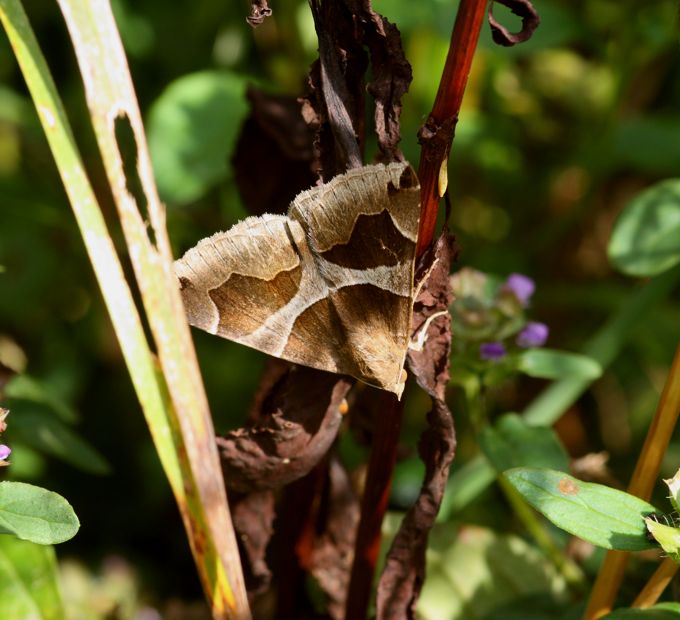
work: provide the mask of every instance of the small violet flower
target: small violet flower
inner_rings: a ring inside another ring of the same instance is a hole
[[[479,354],[481,359],[489,361],[496,361],[502,358],[506,355],[506,350],[504,346],[501,342],[491,342],[487,343],[480,344]]]
[[[9,447],[3,444],[0,444],[0,461],[4,461],[8,458],[12,451]]]
[[[535,290],[535,284],[532,279],[524,275],[516,273],[512,273],[507,279],[503,287],[504,288],[511,291],[518,299],[522,306],[526,307]]]
[[[528,322],[522,331],[517,335],[516,342],[518,346],[523,348],[540,347],[546,342],[549,332],[548,326],[543,323],[537,322]]]

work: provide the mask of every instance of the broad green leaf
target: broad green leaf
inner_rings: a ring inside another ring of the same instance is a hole
[[[644,609],[630,608],[618,609],[603,617],[602,620],[678,620],[680,617],[680,604],[676,603],[661,603],[652,607]]]
[[[52,547],[20,540],[11,536],[0,536],[0,610],[2,618],[21,620],[63,620],[64,612],[58,586],[55,555]]]
[[[6,533],[11,532],[19,538],[44,545],[55,544],[68,540],[76,534],[80,525],[78,519],[69,503],[58,494],[30,484],[4,481],[0,485],[0,528]]]
[[[499,418],[493,426],[485,428],[480,435],[480,445],[485,455],[497,471],[501,473],[508,469],[524,466],[541,467],[566,470],[569,464],[567,455],[552,428],[529,426],[518,414],[508,414]]]
[[[680,179],[671,179],[656,184],[636,196],[626,207],[618,218],[611,236],[608,251],[610,262],[621,272],[634,276],[653,276],[668,269],[680,261]]]
[[[78,419],[77,412],[61,398],[52,391],[48,385],[28,375],[23,374],[12,377],[5,387],[4,392],[8,398],[26,400],[42,404],[47,406],[60,416],[64,421],[72,423]]]
[[[539,511],[557,526],[572,534],[601,547],[625,551],[638,551],[656,546],[646,538],[645,517],[656,509],[646,502],[624,492],[602,485],[583,482],[564,473],[548,469],[528,468],[517,468],[505,472],[505,476],[527,502]]]
[[[32,404],[19,401],[14,407],[11,417],[11,428],[12,434],[28,445],[39,451],[59,458],[85,471],[95,474],[105,474],[110,472],[110,465],[99,452],[67,426],[62,421],[49,411]]]
[[[587,379],[594,380],[601,376],[602,370],[600,364],[590,357],[580,354],[540,348],[524,350],[518,357],[518,370],[532,377],[548,379],[565,379],[569,378],[586,380]]]
[[[173,204],[183,204],[199,198],[211,187],[228,176],[229,161],[248,110],[245,94],[246,79],[231,72],[205,71],[184,76],[168,86],[151,108],[147,124],[149,145],[159,191],[162,199]]]
[[[466,620],[470,618],[511,618],[510,610],[518,605],[524,607],[525,615],[516,617],[529,620],[554,618],[565,605],[566,586],[563,578],[539,551],[517,536],[499,535],[490,530],[475,526],[460,528],[449,523],[438,525],[432,530],[427,558],[427,577],[418,604],[418,616],[426,620]],[[542,609],[551,608],[551,614],[530,614],[528,604],[540,601]]]

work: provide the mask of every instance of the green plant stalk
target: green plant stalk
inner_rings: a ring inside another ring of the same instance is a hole
[[[0,0],[0,18],[7,33],[34,102],[68,196],[108,310],[136,391],[153,432],[157,435],[159,454],[172,487],[182,484],[179,463],[171,441],[170,431],[152,356],[135,305],[95,196],[84,169],[67,118],[48,69],[21,4],[16,0]]]
[[[157,350],[169,397],[176,413],[170,423],[181,435],[182,443],[178,445],[178,456],[184,477],[184,493],[177,498],[201,580],[215,618],[249,618],[250,614],[235,534],[230,516],[212,420],[174,269],[172,254],[165,224],[166,214],[158,196],[141,116],[122,44],[108,0],[92,0],[86,3],[74,0],[59,0],[80,69],[91,119],[111,190],[116,204],[129,253]],[[151,239],[147,226],[147,219],[151,226]],[[137,190],[133,196],[129,187]]]
[[[86,175],[55,87],[20,2],[16,0],[0,0],[0,15],[32,95],[83,237],[134,384],[165,471],[182,512],[206,591],[212,601],[215,617],[249,617],[235,543],[231,548],[231,560],[235,554],[238,574],[234,577],[233,561],[231,572],[225,568],[223,544],[221,554],[217,554],[206,520],[200,495],[192,491],[195,485],[191,469],[183,461],[186,450],[180,428],[181,422],[169,397],[165,380],[156,370],[154,359],[143,332],[138,314],[95,197]],[[227,511],[227,520],[219,525],[227,531],[231,523]],[[215,484],[221,485],[221,475],[217,475]],[[202,538],[202,546],[195,540],[198,535]],[[239,598],[234,600],[233,585]]]
[[[638,289],[599,330],[582,349],[582,353],[593,358],[604,368],[608,367],[620,352],[626,342],[633,327],[650,309],[655,303],[667,296],[680,280],[680,266],[677,266],[653,278]],[[479,455],[453,473],[449,480],[443,504],[437,521],[446,521],[456,512],[472,501],[495,480],[495,472],[483,456]],[[593,380],[573,379],[567,378],[552,383],[524,410],[523,415],[529,424],[548,426],[555,422],[589,387]]]
[[[498,478],[498,483],[516,514],[543,552],[552,562],[565,579],[567,583],[574,593],[579,594],[585,592],[586,586],[582,571],[574,562],[569,559],[555,543],[540,521],[536,513],[526,502],[502,474]]]

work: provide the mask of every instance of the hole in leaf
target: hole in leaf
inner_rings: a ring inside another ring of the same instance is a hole
[[[127,115],[123,114],[116,117],[114,129],[117,147],[122,158],[127,192],[133,197],[142,216],[146,223],[147,233],[151,242],[155,247],[156,241],[153,229],[150,223],[148,204],[139,173],[138,168],[138,148],[131,124]]]

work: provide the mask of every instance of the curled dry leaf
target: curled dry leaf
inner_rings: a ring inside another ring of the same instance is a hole
[[[336,436],[342,417],[340,406],[347,392],[353,383],[350,379],[305,367],[292,367],[290,371],[276,384],[269,398],[264,399],[262,413],[257,424],[251,427],[237,430],[217,439],[223,465],[224,476],[229,488],[244,492],[277,488],[303,476],[313,468],[326,453]]]
[[[451,300],[450,288],[448,284],[450,265],[454,253],[452,241],[446,230],[435,244],[434,251],[429,258],[425,255],[421,272],[429,272],[414,305],[413,327],[415,335],[427,328],[427,338],[414,350],[409,351],[408,364],[419,385],[431,396],[433,406],[427,417],[430,426],[422,435],[419,444],[419,453],[426,466],[425,478],[418,498],[404,518],[387,555],[385,566],[378,585],[377,600],[377,619],[384,620],[395,618],[413,618],[415,607],[425,576],[425,555],[429,531],[434,524],[443,496],[456,444],[453,420],[444,399],[449,376],[448,368],[451,339],[449,307]]]
[[[369,50],[372,78],[366,89],[375,100],[375,129],[380,151],[380,162],[400,161],[404,158],[397,145],[401,139],[400,128],[401,99],[408,90],[412,79],[412,71],[404,53],[398,28],[384,17],[373,10],[370,0],[346,0],[347,5],[355,16],[360,18],[363,29],[362,40]]]
[[[310,0],[310,6],[319,42],[319,59],[311,66],[308,78],[308,93],[305,97],[306,105],[310,108],[305,114],[316,130],[316,143],[322,166],[322,174],[325,179],[348,169],[361,167],[364,136],[364,75],[367,68],[367,58],[359,39],[353,16],[343,2],[322,2],[318,0]]]
[[[302,104],[293,97],[269,94],[251,86],[246,93],[252,111],[242,128],[232,161],[236,182],[244,205],[252,214],[273,213],[285,213],[294,197],[303,190],[313,186],[317,178],[313,144],[314,134],[302,116]]]
[[[266,17],[272,16],[272,10],[268,5],[267,0],[251,0],[251,13],[246,19],[247,23],[253,28],[262,24]]]
[[[353,556],[353,549],[359,518],[359,503],[346,470],[337,458],[331,458],[328,473],[328,488],[325,494],[325,505],[322,511],[325,517],[321,531],[314,540],[310,570],[328,598],[328,612],[333,620],[341,620],[344,616],[345,605]]]
[[[316,132],[315,143],[325,178],[360,164],[365,138],[364,107],[364,94],[366,90],[375,100],[375,129],[380,151],[378,159],[383,162],[401,161],[404,157],[399,149],[401,98],[408,89],[412,78],[411,68],[403,52],[399,31],[394,25],[373,10],[369,0],[344,0],[344,2],[311,2],[319,39],[320,59],[311,66],[308,79],[308,91],[304,99],[303,113],[308,123]],[[372,68],[372,81],[366,86],[365,79],[369,57]]]
[[[275,499],[273,491],[261,491],[244,495],[230,494],[230,505],[234,526],[238,534],[239,544],[242,550],[244,574],[247,589],[250,596],[256,595],[267,590],[271,579],[271,573],[265,559],[266,550],[273,533],[273,523],[275,515]]]
[[[493,0],[504,5],[510,9],[513,14],[519,16],[522,20],[522,28],[520,32],[516,33],[512,33],[495,19],[492,12],[493,6],[493,2],[489,4],[488,19],[492,33],[492,37],[495,43],[499,45],[509,47],[528,40],[540,23],[539,15],[533,6],[531,0]]]

